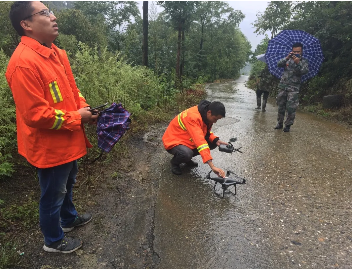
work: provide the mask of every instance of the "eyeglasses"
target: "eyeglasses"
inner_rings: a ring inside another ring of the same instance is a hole
[[[35,15],[40,14],[38,15],[43,15],[47,17],[50,17],[50,15],[54,15],[53,11],[52,11],[48,9],[43,9],[45,10],[42,10],[38,12],[28,16],[23,19],[24,20],[25,20]]]

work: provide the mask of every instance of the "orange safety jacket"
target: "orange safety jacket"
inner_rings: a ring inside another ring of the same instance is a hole
[[[164,134],[162,138],[163,143],[166,150],[169,150],[178,145],[183,145],[193,149],[197,148],[197,149],[201,156],[204,163],[212,159],[209,146],[206,138],[207,133],[209,135],[208,142],[216,142],[213,140],[219,138],[209,131],[211,130],[212,124],[207,125],[203,120],[202,116],[199,110],[203,109],[205,102],[211,103],[207,101],[202,101],[199,106],[195,106],[188,109],[182,112],[171,121]]]
[[[20,43],[14,52],[9,62],[5,75],[12,92],[16,106],[17,135],[18,151],[23,156],[34,166],[40,168],[47,168],[56,166],[76,160],[87,153],[87,147],[92,147],[85,135],[81,117],[77,110],[83,107],[89,106],[77,87],[72,72],[66,52],[60,49],[53,44],[51,49],[41,44],[37,41],[29,37],[23,36]]]

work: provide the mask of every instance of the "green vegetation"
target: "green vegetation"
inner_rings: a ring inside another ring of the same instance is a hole
[[[16,128],[15,111],[15,107],[10,89],[9,88],[5,76],[4,76],[9,58],[10,57],[6,56],[3,50],[0,50],[0,73],[2,74],[0,77],[0,176],[10,176],[14,172],[13,167],[13,155],[16,151]]]

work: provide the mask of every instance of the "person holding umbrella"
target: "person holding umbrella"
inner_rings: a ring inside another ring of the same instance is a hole
[[[273,129],[282,129],[286,110],[287,110],[287,115],[285,123],[284,132],[289,132],[291,125],[293,125],[295,117],[295,113],[299,103],[299,93],[301,81],[301,77],[309,72],[309,67],[308,62],[302,55],[303,49],[303,45],[298,42],[292,45],[292,51],[284,58],[278,61],[277,66],[285,69],[284,70],[279,84],[279,92],[277,97],[278,111],[277,124]]]
[[[286,109],[288,113],[285,123],[284,131],[289,133],[290,127],[294,121],[296,109],[298,105],[298,95],[301,83],[317,75],[324,58],[321,46],[319,40],[307,32],[300,30],[282,30],[279,34],[269,41],[267,50],[265,54],[265,58],[271,74],[272,74],[281,80],[279,86],[280,91],[277,97],[277,102],[279,106],[278,113],[278,123],[275,129],[282,129],[283,127],[285,112]]]

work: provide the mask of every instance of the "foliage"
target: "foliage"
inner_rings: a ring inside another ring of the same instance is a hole
[[[94,22],[90,21],[87,16],[85,16],[83,12],[79,10],[73,9],[65,9],[58,13],[57,17],[59,24],[60,33],[65,35],[74,36],[76,40],[87,44],[92,47],[97,46],[101,47],[105,47],[107,44],[106,26],[100,21]]]
[[[20,257],[16,251],[16,245],[11,242],[7,242],[5,243],[0,243],[0,268],[11,268],[10,266],[16,265],[18,262]],[[0,242],[5,242],[2,237],[0,233]]]
[[[82,43],[79,44],[80,49],[76,55],[72,67],[74,73],[79,75],[75,78],[78,86],[90,105],[95,106],[107,102],[121,102],[128,110],[137,115],[142,112],[162,103],[164,95],[158,79],[151,70],[141,66],[131,67],[118,53],[114,54],[107,51],[107,49],[98,52],[97,48],[93,49]]]
[[[288,1],[271,1],[263,14],[259,13],[257,15],[257,19],[253,25],[257,28],[255,32],[259,34],[263,34],[267,31],[271,31],[271,39],[281,30],[285,28],[290,21],[293,13],[294,8],[292,8],[292,2]]]
[[[74,4],[75,9],[80,10],[84,14],[91,24],[95,26],[98,30],[102,32],[107,40],[110,51],[120,51],[123,46],[124,40],[124,36],[123,32],[125,31],[124,27],[128,24],[131,24],[131,20],[140,20],[140,16],[136,1],[75,1]],[[81,40],[79,41],[85,42]]]
[[[140,19],[140,16],[136,1],[74,1],[74,8],[80,10],[88,17],[91,22],[97,23],[101,20],[107,25],[108,29],[112,30],[116,28],[117,26],[120,27],[126,23],[132,23],[132,18],[136,19]]]
[[[11,22],[9,19],[9,14],[10,8],[13,3],[12,1],[0,1],[0,26],[1,24],[0,31],[0,48],[4,51],[6,55],[10,56],[17,45],[19,41],[19,37],[15,30],[14,29],[11,24]]]
[[[0,78],[0,176],[10,176],[13,171],[12,158],[12,154],[16,148],[16,128],[15,111],[15,107],[10,89],[9,88],[6,79],[4,75],[6,70],[9,58],[5,54],[1,49],[0,52],[0,73],[3,74]]]
[[[27,199],[22,199],[19,204],[11,204],[10,206],[6,206],[6,203],[5,205],[6,207],[0,209],[0,211],[2,218],[6,221],[10,223],[19,222],[21,222],[21,225],[25,228],[30,228],[38,224],[39,214],[39,209],[38,211],[39,206],[38,201],[33,200],[33,194],[29,195]]]

